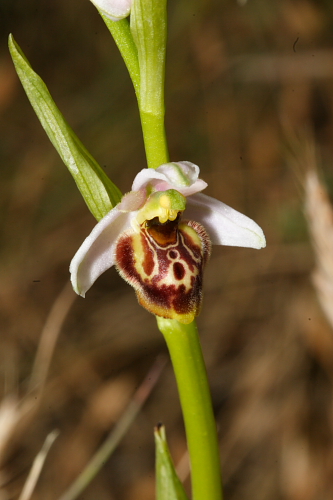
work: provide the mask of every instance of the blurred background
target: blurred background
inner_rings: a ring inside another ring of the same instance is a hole
[[[308,202],[308,224],[304,213],[307,172],[316,167],[329,192],[333,187],[333,7],[329,0],[181,0],[169,0],[169,34],[166,85],[166,120],[171,160],[189,160],[200,166],[202,177],[209,183],[206,192],[254,219],[265,231],[268,247],[262,251],[215,246],[205,274],[203,310],[198,320],[219,432],[226,500],[328,500],[333,498],[333,331],[328,315],[333,308],[332,281],[327,284],[325,315],[319,280],[313,281],[313,270],[324,266],[328,275],[333,266],[332,214],[322,189],[317,202]],[[112,269],[101,276],[84,299],[75,297],[68,284],[70,260],[95,223],[70,176],[38,122],[15,73],[7,49],[7,37],[11,31],[34,68],[46,82],[55,101],[78,136],[123,192],[129,191],[135,174],[146,166],[137,108],[131,83],[108,30],[89,0],[46,2],[39,0],[0,0],[0,218],[0,500],[18,499],[32,464],[48,433],[57,428],[61,432],[49,452],[32,499],[55,500],[65,491],[118,421],[157,359],[168,354],[154,317],[138,306],[133,290]],[[168,361],[144,406],[116,450],[79,499],[92,500],[154,500],[154,454],[153,427],[159,422],[165,423],[171,452],[189,492],[189,474],[183,425],[173,373]],[[326,251],[325,265],[321,264],[320,247]]]

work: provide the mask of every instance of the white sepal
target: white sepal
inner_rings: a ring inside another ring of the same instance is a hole
[[[133,191],[137,191],[148,185],[153,186],[154,190],[161,191],[165,191],[169,189],[175,189],[185,196],[189,196],[199,192],[207,187],[207,183],[201,179],[198,178],[199,172],[199,167],[191,162],[179,162],[177,163],[170,163],[164,164],[157,168],[156,170],[147,168],[140,171],[136,176],[133,183],[132,188]]]
[[[230,207],[222,202],[201,193],[199,193],[187,198],[187,207],[184,213],[184,218],[197,221],[203,225],[211,238],[212,244],[245,247],[249,247],[257,249],[264,248],[266,244],[265,236],[261,228],[251,219]]]
[[[98,223],[93,229],[89,236],[85,240],[73,258],[70,265],[71,280],[75,292],[84,297],[86,292],[100,275],[109,268],[114,265],[114,250],[116,241],[119,235],[127,229],[131,227],[131,219],[136,216],[136,212],[124,213],[120,212],[117,205],[102,219]]]

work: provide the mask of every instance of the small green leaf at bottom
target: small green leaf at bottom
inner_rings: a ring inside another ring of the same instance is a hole
[[[165,430],[164,426],[161,425],[156,427],[154,432],[155,436],[156,456],[156,493],[157,500],[189,500],[182,485],[176,473],[170,454],[166,439]]]
[[[72,175],[88,207],[98,221],[107,214],[121,199],[121,192],[111,181],[96,161],[85,148],[66,121],[54,102],[43,80],[37,75],[11,34],[9,40],[9,49],[17,72],[28,98],[49,138]]]

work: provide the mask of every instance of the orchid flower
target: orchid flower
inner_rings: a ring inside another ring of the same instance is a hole
[[[133,0],[91,0],[92,2],[101,12],[103,14],[110,19],[114,21],[117,21],[126,17],[130,14],[131,6]]]
[[[165,163],[155,170],[147,168],[140,171],[135,178],[130,192],[97,224],[78,250],[70,265],[71,278],[74,290],[83,297],[98,277],[105,271],[115,265],[123,278],[134,287],[140,304],[156,315],[177,320],[183,323],[190,323],[199,312],[202,300],[202,275],[204,266],[210,256],[211,244],[250,247],[258,249],[266,246],[265,238],[262,230],[254,221],[221,202],[199,192],[207,187],[207,183],[199,178],[199,167],[190,162]]]

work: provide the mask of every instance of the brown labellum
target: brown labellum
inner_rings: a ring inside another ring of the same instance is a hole
[[[207,232],[199,223],[191,221],[180,221],[180,215],[175,220],[160,223],[158,217],[141,224],[139,232],[129,231],[120,236],[116,246],[116,265],[119,272],[124,279],[134,287],[140,304],[153,314],[171,319],[175,319],[186,324],[191,322],[199,314],[202,301],[202,282],[203,268],[210,255],[211,243]]]

